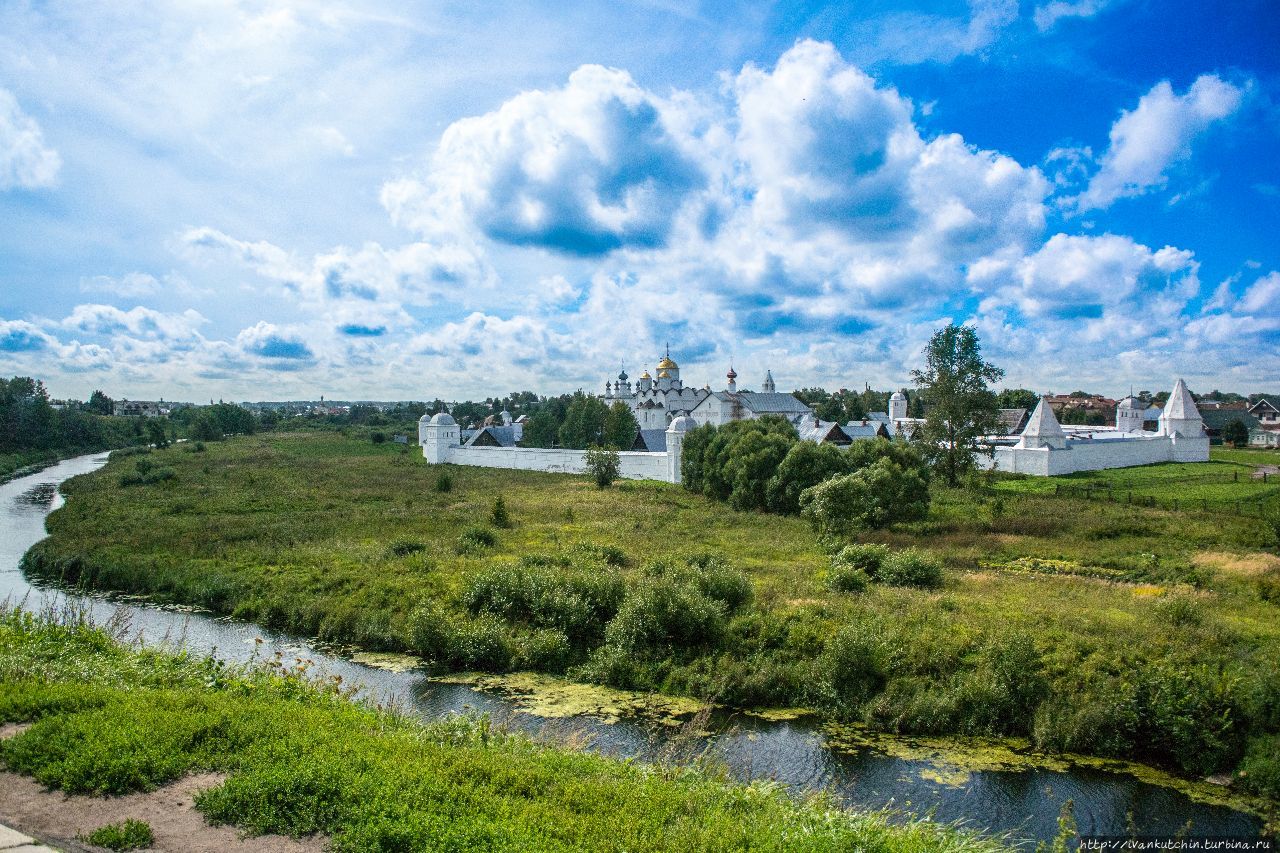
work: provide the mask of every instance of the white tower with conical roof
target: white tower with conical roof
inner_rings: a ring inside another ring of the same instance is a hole
[[[1179,377],[1159,418],[1159,434],[1163,435],[1196,438],[1205,436],[1203,420],[1192,397],[1183,380]]]
[[[771,370],[767,370],[762,385],[762,392],[767,393],[775,393],[776,390],[774,380],[771,374]]]
[[[1159,419],[1158,435],[1167,436],[1172,445],[1171,461],[1208,461],[1209,439],[1205,430],[1203,420],[1188,389],[1180,377],[1174,387]]]
[[[1041,398],[1022,433],[1017,447],[1027,449],[1065,449],[1067,437],[1046,399]]]

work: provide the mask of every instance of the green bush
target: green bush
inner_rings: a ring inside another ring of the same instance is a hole
[[[386,433],[381,431],[375,430],[370,433],[370,439],[373,444],[384,444],[387,439]]]
[[[453,485],[453,479],[451,475],[447,473],[440,473],[437,477],[435,483],[435,490],[440,493],[447,493],[452,491]]]
[[[846,716],[864,702],[879,692],[885,684],[888,661],[887,649],[879,636],[869,625],[853,624],[843,628],[827,641],[818,665],[822,680],[822,687],[828,698],[836,707],[837,713]]]
[[[624,584],[618,575],[589,568],[577,569],[524,564],[492,564],[470,579],[461,597],[463,605],[474,615],[489,614],[510,622],[526,624],[535,628],[551,628],[560,631],[576,645],[598,642],[607,624],[617,613],[624,595]]]
[[[868,574],[862,569],[844,565],[834,565],[828,574],[827,581],[828,588],[834,592],[843,593],[860,593],[865,591],[870,581]]]
[[[576,542],[568,550],[568,554],[572,557],[582,558],[599,561],[614,567],[622,567],[627,565],[628,561],[626,554],[620,547],[609,545],[602,545],[584,542]],[[568,519],[571,524],[572,519]]]
[[[500,495],[494,499],[491,509],[490,516],[490,522],[494,527],[501,528],[510,528],[512,523],[509,512],[507,508],[503,497]]]
[[[704,553],[688,558],[687,565],[693,572],[692,581],[704,595],[714,600],[722,602],[729,614],[737,613],[752,601],[754,591],[750,579],[742,572],[733,568],[721,558],[714,555]]]
[[[592,475],[598,488],[608,488],[620,475],[620,457],[616,450],[592,445],[586,452],[584,460],[587,471]]]
[[[1139,716],[1138,748],[1156,760],[1174,763],[1189,773],[1203,775],[1215,772],[1237,756],[1240,743],[1237,721],[1239,713],[1234,692],[1236,685],[1230,676],[1207,667],[1163,663],[1149,666],[1138,673],[1136,698]]]
[[[390,554],[397,557],[404,557],[416,553],[422,552],[427,549],[427,545],[422,542],[414,540],[401,539],[392,542],[388,548]]]
[[[845,568],[863,571],[868,576],[873,578],[878,577],[881,567],[890,554],[888,546],[880,544],[854,544],[845,546],[838,551],[832,558],[833,568]]]
[[[147,822],[134,819],[127,819],[121,823],[104,825],[84,836],[83,840],[96,846],[118,851],[125,851],[150,847],[154,842],[154,836],[151,828]]]
[[[1132,684],[1117,678],[1107,678],[1066,691],[1058,690],[1038,707],[1034,717],[1032,735],[1037,748],[1053,752],[1066,752],[1116,757],[1128,755],[1133,749],[1139,721],[1136,692]]]
[[[512,650],[512,662],[513,668],[555,673],[563,673],[572,659],[572,647],[569,637],[561,631],[554,629],[540,629],[516,636]]]
[[[883,561],[876,575],[878,580],[890,586],[904,586],[926,588],[936,588],[942,585],[942,566],[937,558],[927,553],[914,548],[908,548],[888,555]]]
[[[493,531],[485,527],[474,526],[465,530],[458,538],[455,550],[460,554],[475,553],[487,549],[495,547],[497,543],[497,538]]]
[[[917,472],[903,469],[890,459],[884,458],[859,471],[834,477],[803,492],[800,497],[802,512],[819,534],[845,536],[859,530],[884,527],[892,523],[922,519],[928,515],[929,495],[927,483]]]
[[[606,628],[606,642],[612,647],[634,653],[687,653],[716,646],[723,634],[727,609],[725,603],[707,596],[697,586],[668,577],[648,577],[629,590],[617,615]]]
[[[1241,788],[1249,792],[1276,800],[1280,800],[1280,734],[1258,735],[1249,741],[1248,748],[1237,770],[1237,782]]]
[[[807,489],[817,485],[834,476],[852,471],[848,451],[831,444],[820,444],[810,441],[797,441],[790,448],[767,484],[767,506],[770,511],[781,514],[796,514],[800,512],[800,496]]]

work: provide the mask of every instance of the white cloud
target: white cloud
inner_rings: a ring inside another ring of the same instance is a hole
[[[1240,309],[1246,312],[1280,318],[1280,272],[1273,271],[1267,275],[1259,278],[1249,287],[1241,298],[1239,303]]]
[[[22,111],[15,97],[6,89],[0,87],[0,191],[18,188],[31,189],[53,186],[61,166],[61,159],[56,151],[45,146],[42,131],[36,121]]]
[[[967,18],[910,11],[888,13],[872,19],[851,24],[850,33],[855,59],[864,65],[885,61],[906,65],[928,62],[950,62],[961,56],[980,53],[994,44],[1007,27],[1018,18],[1018,0],[969,0]]]
[[[1110,0],[1054,0],[1035,9],[1033,18],[1037,28],[1042,32],[1052,29],[1058,21],[1067,18],[1087,18],[1095,16],[1109,5]]]
[[[383,200],[396,221],[432,235],[453,231],[457,218],[465,218],[489,238],[505,243],[535,246],[586,256],[599,255],[624,246],[654,247],[664,245],[674,217],[687,195],[707,180],[671,116],[674,107],[636,85],[626,72],[586,64],[572,74],[563,88],[522,93],[491,113],[457,121],[444,132],[425,180],[392,182],[384,189]]]
[[[1119,319],[1133,322],[1151,332],[1154,317],[1142,318],[1141,313],[1164,301],[1180,310],[1199,290],[1198,265],[1191,252],[1171,247],[1153,250],[1121,235],[1079,236],[1056,234],[1034,253],[1023,258],[1002,260],[992,259],[970,271],[969,281],[977,290],[989,294],[981,304],[984,312],[1012,305],[1026,317],[1074,321],[1084,328],[1096,331]]]
[[[1111,128],[1109,149],[1102,155],[1101,165],[1084,192],[1068,202],[1081,210],[1105,208],[1119,198],[1136,196],[1167,185],[1169,168],[1190,158],[1194,140],[1212,125],[1235,112],[1242,102],[1245,90],[1210,74],[1200,75],[1183,95],[1176,94],[1168,81],[1162,81],[1145,94],[1133,110],[1124,112]]]
[[[191,308],[179,314],[168,314],[141,306],[125,311],[110,305],[94,304],[82,304],[74,308],[70,315],[59,324],[62,328],[86,334],[109,336],[124,333],[141,338],[174,342],[196,338],[198,328],[207,322],[206,318]]]

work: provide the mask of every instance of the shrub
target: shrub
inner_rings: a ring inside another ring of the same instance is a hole
[[[1234,683],[1229,676],[1204,667],[1177,666],[1168,662],[1143,669],[1138,675],[1136,700],[1139,714],[1137,746],[1159,760],[1172,761],[1189,773],[1203,775],[1216,772],[1238,749],[1237,710],[1233,693]]]
[[[883,688],[886,679],[887,655],[884,644],[868,625],[854,624],[843,628],[827,641],[818,663],[824,691],[830,700],[847,712],[876,694]]]
[[[753,597],[753,589],[750,579],[742,572],[733,568],[721,558],[710,554],[701,554],[690,557],[687,561],[688,567],[693,570],[693,581],[701,592],[711,599],[722,602],[730,614],[737,612],[750,603]]]
[[[517,668],[557,673],[563,673],[571,659],[572,651],[570,640],[563,632],[553,629],[539,629],[517,637],[514,643],[513,654],[513,666]]]
[[[878,576],[881,567],[890,554],[888,546],[880,544],[854,544],[843,547],[832,558],[833,568],[844,568],[860,570],[870,577],[874,578]]]
[[[727,607],[723,602],[711,598],[696,587],[669,577],[650,577],[639,583],[629,591],[617,615],[607,626],[605,636],[608,645],[631,653],[692,651],[717,645],[723,634]]]
[[[1164,621],[1175,627],[1192,627],[1200,625],[1204,619],[1204,610],[1202,604],[1191,596],[1183,594],[1174,594],[1163,598],[1156,602],[1153,608],[1158,616]]]
[[[370,433],[370,439],[373,444],[378,444],[385,443],[387,437],[384,432],[375,430]]]
[[[829,573],[827,580],[828,587],[834,592],[843,593],[860,593],[866,590],[870,580],[866,572],[862,569],[841,565],[835,565]]]
[[[449,666],[454,658],[460,620],[458,615],[441,607],[433,602],[427,602],[413,611],[408,618],[408,638],[411,648],[427,661],[443,666]]]
[[[598,641],[608,623],[618,611],[624,595],[623,581],[614,574],[587,569],[577,570],[544,565],[530,565],[522,561],[520,565],[500,564],[490,566],[472,578],[462,595],[462,603],[474,615],[486,614],[533,627],[557,629],[575,644]]]
[[[508,641],[506,630],[500,620],[489,616],[483,616],[477,619],[462,621],[455,636],[454,663],[465,668],[499,672],[509,669],[512,658],[512,650]]]
[[[593,446],[586,451],[584,462],[588,472],[592,475],[598,488],[607,488],[617,479],[620,473],[620,458],[617,450]]]
[[[117,851],[124,851],[151,847],[154,842],[154,836],[151,828],[147,822],[134,819],[127,819],[121,823],[104,825],[84,836],[83,840],[94,845]]]
[[[820,534],[842,536],[865,528],[880,528],[895,522],[922,519],[928,515],[929,497],[927,484],[916,472],[905,470],[886,457],[853,474],[836,476],[803,492],[801,496],[802,513]]]
[[[440,493],[447,493],[452,491],[453,485],[453,479],[451,475],[447,473],[442,473],[437,476],[435,483],[435,490]]]
[[[576,557],[584,557],[588,559],[601,561],[610,566],[622,567],[628,564],[626,553],[616,546],[600,545],[584,542],[576,542],[567,550],[570,555]],[[568,522],[572,523],[571,517]]]
[[[148,459],[138,459],[135,464],[135,472],[121,474],[119,480],[120,486],[145,485],[170,480],[176,478],[176,472],[172,468],[165,466],[157,467]]]
[[[390,554],[397,557],[404,557],[416,553],[422,552],[427,549],[427,545],[420,541],[401,539],[392,542],[388,548]]]
[[[800,496],[805,490],[837,475],[847,473],[851,470],[847,451],[831,444],[818,444],[811,441],[797,441],[792,445],[768,482],[767,491],[767,504],[770,511],[782,514],[796,514],[800,512]]]
[[[503,528],[509,528],[511,525],[511,519],[503,498],[500,494],[495,499],[492,505],[490,515],[490,522],[494,527]]]
[[[473,553],[496,546],[497,538],[493,531],[485,527],[473,526],[464,531],[458,538],[456,550],[459,554]]]
[[[1280,799],[1280,735],[1273,734],[1256,736],[1250,740],[1246,753],[1238,768],[1237,778],[1239,786],[1249,792],[1274,799]]]
[[[1057,692],[1038,707],[1033,720],[1032,735],[1037,748],[1048,751],[1123,757],[1132,751],[1139,720],[1135,689],[1131,684],[1112,677],[1065,692]]]
[[[937,558],[914,548],[909,548],[890,554],[885,558],[876,575],[877,579],[888,585],[927,588],[935,588],[942,585],[942,567]]]

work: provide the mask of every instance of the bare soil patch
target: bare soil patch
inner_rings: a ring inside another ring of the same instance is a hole
[[[216,786],[226,777],[221,774],[208,773],[191,775],[151,792],[109,797],[70,795],[47,789],[28,776],[0,771],[0,822],[57,845],[109,823],[116,823],[129,818],[146,821],[152,828],[155,838],[153,850],[180,853],[308,853],[325,849],[326,838],[315,837],[298,840],[274,835],[242,838],[235,827],[210,826],[193,806],[195,792]],[[13,736],[12,726],[5,725],[0,731],[0,736]],[[74,849],[92,849],[82,845],[70,844]]]

